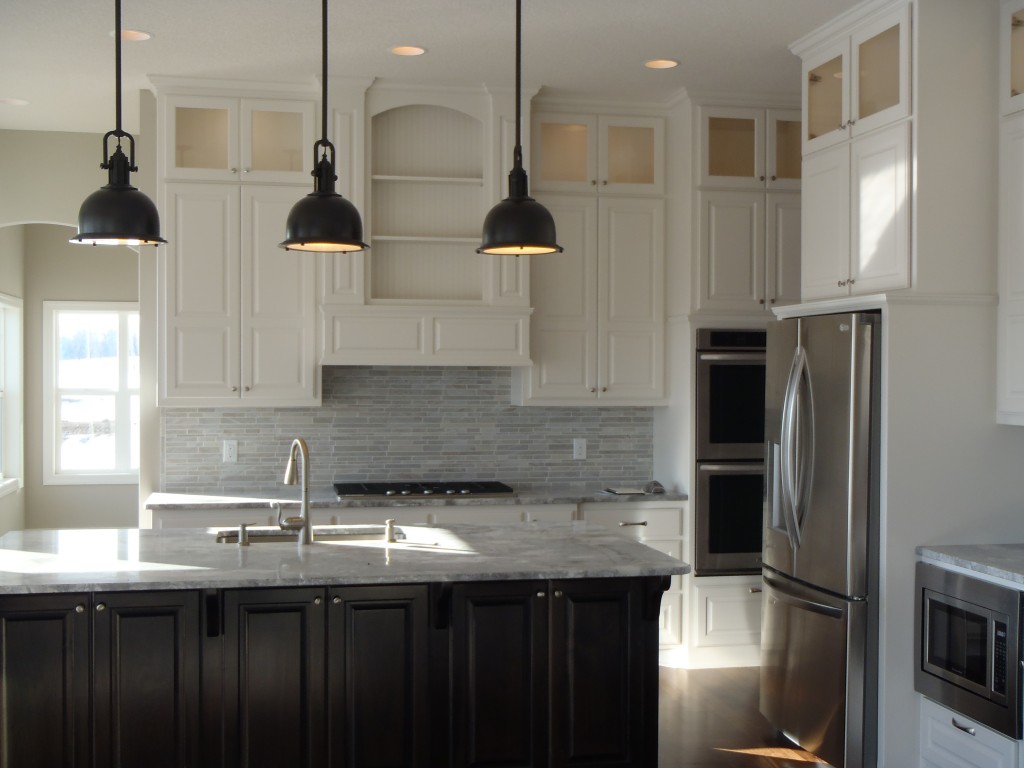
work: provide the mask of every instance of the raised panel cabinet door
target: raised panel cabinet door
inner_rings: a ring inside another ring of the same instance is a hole
[[[657,400],[664,396],[664,261],[664,201],[659,199],[608,197],[600,200],[598,239],[598,394],[601,399],[636,402]]]
[[[750,311],[762,309],[765,301],[765,192],[719,191],[699,192],[701,216],[700,227],[701,252],[700,309],[712,309]]]
[[[801,301],[848,295],[850,251],[850,166],[848,145],[841,145],[805,157],[803,168],[801,232]]]
[[[643,592],[640,579],[585,579],[551,582],[551,767],[600,765],[606,768],[652,766],[656,760],[656,734],[652,746],[644,729],[645,717],[657,720],[657,694],[647,690],[646,663],[655,659],[648,654],[657,652],[657,611],[648,623],[653,629],[648,633],[642,612]]]
[[[188,768],[199,764],[200,658],[199,593],[190,592],[125,592],[94,595],[93,618],[94,697],[94,747],[97,765],[124,768],[143,765],[155,768]]]
[[[531,320],[531,354],[533,365],[529,373],[530,397],[538,399],[594,399],[597,386],[597,347],[598,285],[597,260],[598,204],[596,198],[580,196],[549,196],[542,201],[553,216],[563,253],[530,257],[530,292],[534,310]]]
[[[853,294],[868,294],[890,289],[908,288],[910,283],[910,177],[910,123],[901,123],[857,139],[851,143],[851,234],[850,287]]]
[[[1020,215],[1024,207],[1024,112],[1005,119],[1000,128],[999,211],[999,286],[997,368],[997,400],[998,418],[1001,423],[1024,424],[1024,216]]]
[[[173,183],[166,186],[166,226],[169,244],[159,250],[160,376],[160,404],[183,404],[198,400],[238,400],[240,383],[238,346],[240,334],[239,287],[240,246],[239,241],[240,186],[224,184]]]
[[[5,768],[69,768],[90,766],[89,595],[68,593],[56,595],[8,596],[0,598],[0,732],[0,767]]]
[[[327,666],[328,680],[328,766],[359,768],[401,768],[432,765],[431,750],[429,679],[428,598],[426,585],[366,586],[329,589]]]
[[[769,192],[766,197],[765,264],[765,303],[769,310],[772,306],[799,303],[801,286],[801,234],[802,202],[800,193],[784,192]]]
[[[225,765],[231,768],[279,768],[283,766],[308,768],[325,766],[325,620],[324,590],[316,588],[269,588],[245,590],[225,590],[223,594],[223,694]]]
[[[248,186],[242,189],[241,329],[241,396],[243,400],[264,401],[278,405],[318,404],[319,398],[317,348],[316,259],[307,254],[283,250],[277,246],[284,237],[286,219],[293,205],[309,191],[305,188]]]
[[[548,766],[548,583],[544,581],[455,584],[452,589],[451,664],[452,765],[457,767],[520,766],[526,768]]]

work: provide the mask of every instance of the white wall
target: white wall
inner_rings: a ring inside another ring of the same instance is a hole
[[[23,293],[24,228],[19,226],[0,227],[0,293],[21,298]],[[23,488],[0,498],[0,533],[25,527],[25,493]]]

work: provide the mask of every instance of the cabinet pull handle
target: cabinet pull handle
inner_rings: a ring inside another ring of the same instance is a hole
[[[951,720],[952,725],[956,728],[962,731],[971,736],[975,736],[976,732],[975,728],[958,723],[954,716]]]
[[[77,604],[74,609],[77,614],[81,614],[85,612],[85,608],[83,604]]]
[[[106,610],[106,606],[105,603],[99,602],[95,607],[96,611],[98,612],[102,612]]]
[[[841,280],[837,282],[837,287],[843,287],[847,284],[847,280]]]
[[[644,520],[639,522],[627,521],[620,521],[619,524],[620,527],[638,526],[648,526],[648,521]]]
[[[851,278],[846,281],[846,284],[851,286],[855,284],[855,279]]]

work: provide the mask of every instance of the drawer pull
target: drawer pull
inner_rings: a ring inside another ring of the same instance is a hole
[[[749,593],[751,594],[755,594],[762,593],[762,588],[760,587],[753,586],[749,588]]]
[[[648,522],[645,520],[637,522],[624,521],[620,521],[619,524],[620,527],[638,526],[647,526]]]
[[[975,728],[963,725],[957,722],[956,718],[954,716],[951,720],[952,725],[956,728],[966,733],[971,736],[975,736],[976,732]]]

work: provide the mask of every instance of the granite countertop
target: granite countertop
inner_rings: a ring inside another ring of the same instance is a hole
[[[916,550],[918,556],[945,565],[955,566],[963,569],[1024,586],[1024,543],[976,544],[929,546],[919,546]]]
[[[466,496],[462,497],[440,496],[352,498],[339,499],[332,489],[310,489],[310,506],[316,508],[346,508],[409,506],[506,506],[548,504],[575,504],[596,502],[619,503],[634,503],[638,501],[683,501],[688,498],[686,494],[669,492],[658,494],[618,495],[598,489],[590,491],[576,488],[552,488],[515,493],[507,496]],[[256,495],[206,494],[155,492],[148,497],[144,506],[148,509],[208,509],[221,507],[240,508],[266,507],[272,502],[278,502],[285,506],[299,503],[298,489],[282,486],[280,491]]]
[[[570,523],[527,523],[506,525],[456,524],[433,526],[396,526],[396,533],[406,539],[386,546],[384,541],[317,542],[304,548],[292,542],[239,545],[220,543],[205,529],[93,529],[12,531],[0,538],[0,594],[252,587],[309,586],[573,578],[660,576],[689,573],[690,565],[619,534],[580,520]]]

